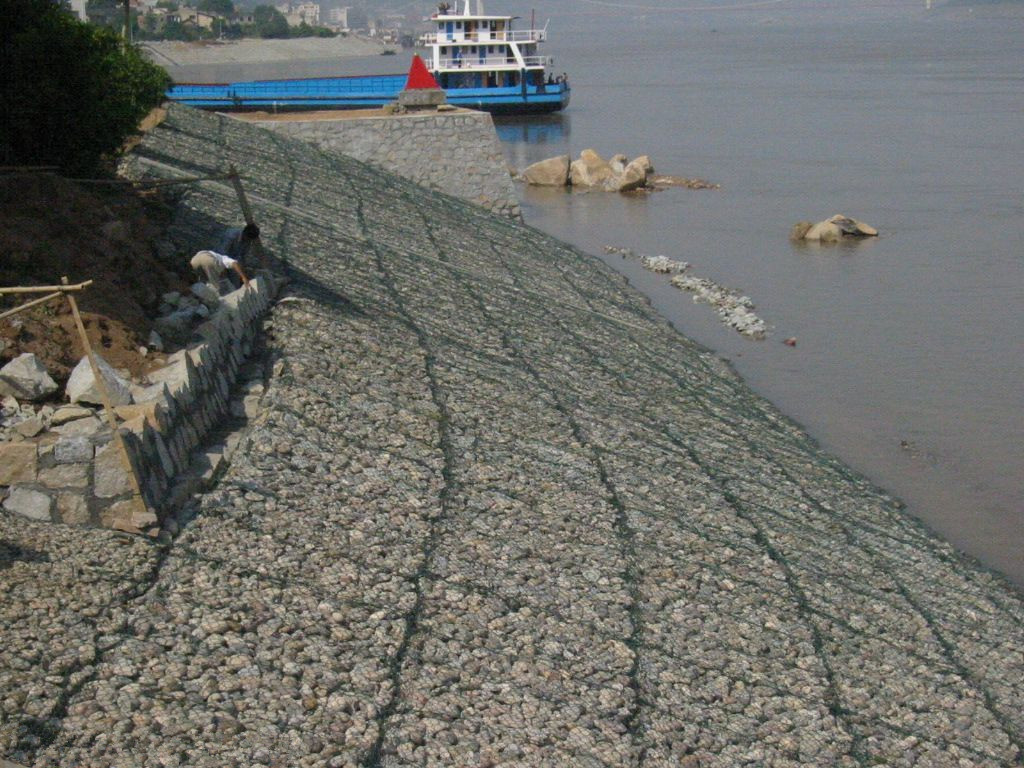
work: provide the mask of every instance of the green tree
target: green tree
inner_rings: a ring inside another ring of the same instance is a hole
[[[163,28],[162,35],[162,39],[180,41],[194,41],[199,39],[200,35],[198,29],[193,25],[188,25],[176,20],[167,20]]]
[[[5,20],[0,32],[0,112],[0,155],[6,164],[56,165],[70,175],[91,175],[100,171],[103,156],[116,152],[142,119],[154,106],[159,105],[171,81],[165,71],[145,59],[134,47],[126,48],[114,32],[77,21],[63,6],[50,0],[0,0],[0,17]]]
[[[282,13],[272,6],[266,5],[259,5],[254,10],[254,20],[257,33],[262,38],[289,38],[289,29],[287,21]]]

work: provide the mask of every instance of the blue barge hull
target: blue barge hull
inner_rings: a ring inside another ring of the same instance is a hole
[[[221,111],[289,111],[374,108],[394,102],[405,85],[407,75],[382,75],[279,80],[268,80],[213,84],[177,84],[169,90],[167,96],[171,100],[202,109]],[[445,89],[449,104],[501,114],[520,114],[553,112],[565,108],[569,103],[570,87],[566,81],[538,85],[526,84],[513,87],[465,87]]]

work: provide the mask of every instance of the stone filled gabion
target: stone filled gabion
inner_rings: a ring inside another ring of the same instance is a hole
[[[829,456],[707,353],[677,334],[601,262],[532,230],[337,156],[221,118],[172,107],[167,121],[144,140],[127,165],[132,175],[191,175],[232,161],[244,171],[266,242],[290,265],[291,295],[273,311],[269,349],[274,368],[261,407],[226,474],[168,549],[105,531],[80,531],[0,517],[0,754],[27,765],[222,766],[1010,766],[1019,764],[1024,724],[1024,614],[1020,594],[912,522],[896,502]],[[209,183],[192,189],[181,203],[220,218],[235,210],[231,188]]]

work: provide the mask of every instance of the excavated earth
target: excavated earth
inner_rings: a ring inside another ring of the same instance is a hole
[[[1020,766],[1024,738],[1024,607],[1020,593],[924,530],[889,496],[824,452],[710,354],[678,334],[600,261],[530,229],[358,163],[227,119],[175,108],[135,151],[128,173],[160,177],[216,173],[231,161],[241,169],[269,249],[286,264],[292,283],[271,316],[267,393],[227,473],[169,547],[100,530],[85,531],[0,517],[0,756],[33,766],[671,766]],[[207,181],[192,188],[180,205],[227,222],[238,214],[231,186]]]

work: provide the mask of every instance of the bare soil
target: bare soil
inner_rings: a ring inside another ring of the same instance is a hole
[[[160,355],[143,353],[162,293],[172,290],[187,291],[190,283],[187,258],[170,253],[159,243],[172,211],[167,202],[155,193],[143,193],[122,185],[87,185],[50,174],[15,173],[0,175],[0,286],[58,285],[63,275],[72,283],[93,279],[93,285],[76,295],[91,344],[107,361],[137,377],[161,363]],[[84,353],[67,300],[55,300],[0,321],[0,366],[21,353],[34,352],[61,385]],[[5,311],[40,295],[0,296],[0,310]]]

